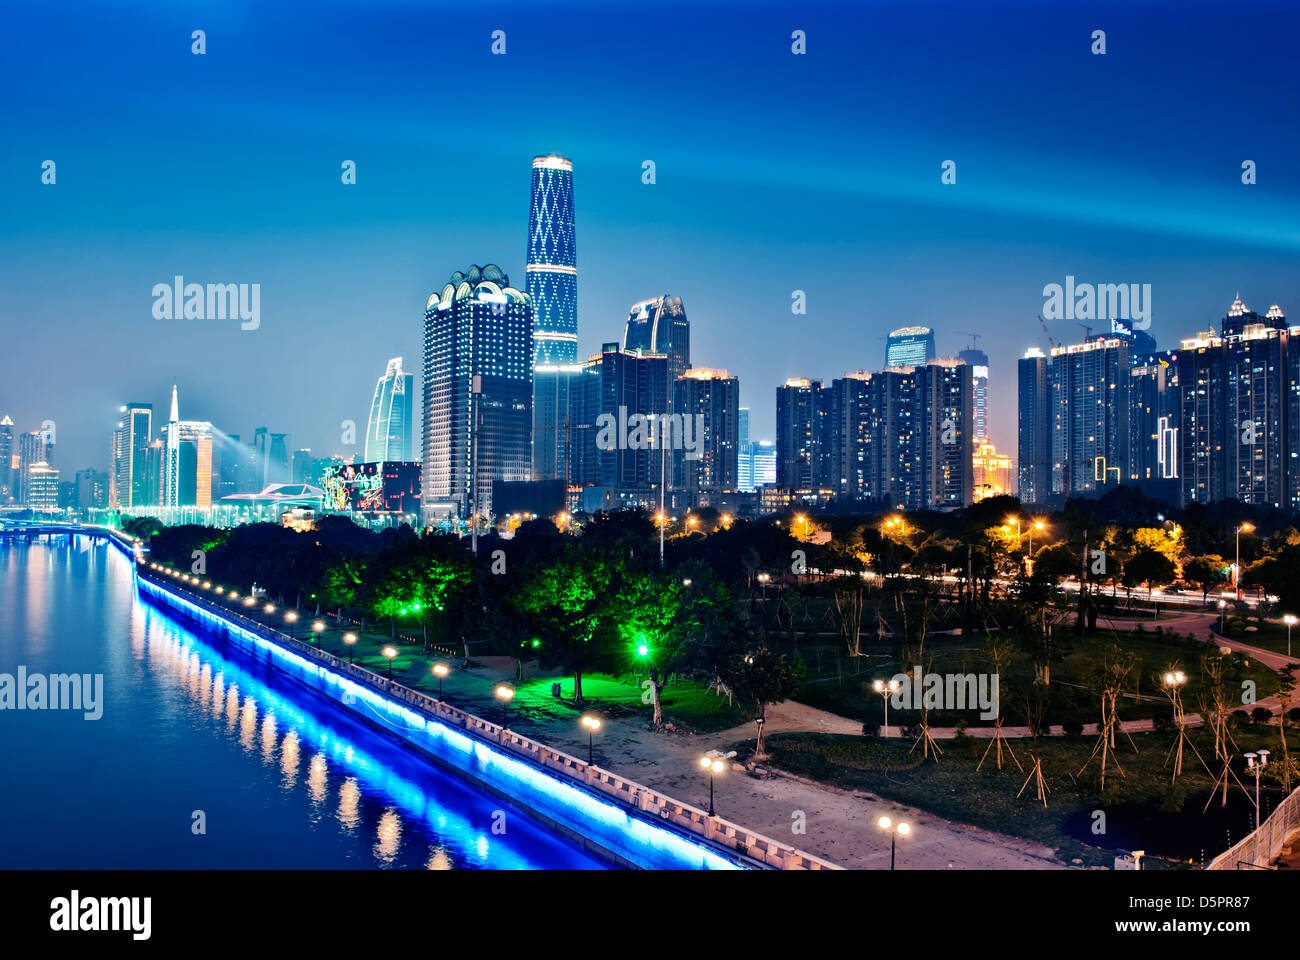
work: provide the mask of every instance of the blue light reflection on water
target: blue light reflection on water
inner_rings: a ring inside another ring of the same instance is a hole
[[[164,603],[176,605],[217,633],[236,637],[278,663],[280,669],[327,695],[356,705],[359,710],[369,711],[370,718],[458,768],[472,771],[476,777],[548,818],[576,830],[584,836],[642,866],[664,869],[736,869],[738,865],[700,843],[637,817],[614,804],[579,789],[436,720],[430,718],[312,660],[272,642],[146,580],[140,580],[140,589]]]
[[[0,672],[13,673],[20,663],[33,672],[103,673],[105,715],[96,722],[66,711],[0,711],[0,765],[7,789],[0,791],[0,867],[392,866],[442,868],[595,868],[602,864],[520,814],[508,811],[504,836],[492,833],[494,814],[504,806],[282,676],[277,669],[222,649],[221,639],[190,630],[134,594],[130,562],[113,547],[82,538],[0,546]],[[208,833],[196,836],[191,829],[193,811],[204,810]]]

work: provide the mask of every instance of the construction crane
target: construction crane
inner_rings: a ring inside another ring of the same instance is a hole
[[[1093,328],[1089,325],[1078,321],[1075,324],[1085,329],[1085,341],[1091,340]]]
[[[957,334],[970,337],[971,340],[970,349],[978,349],[977,341],[984,336],[980,334],[960,331],[953,331]]]
[[[1047,337],[1052,348],[1057,348],[1059,345],[1052,335],[1041,315],[1038,315],[1038,319]]]

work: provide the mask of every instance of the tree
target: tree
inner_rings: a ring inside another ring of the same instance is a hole
[[[622,604],[623,578],[619,552],[601,545],[587,543],[583,541],[567,542],[555,557],[530,562],[512,601],[523,616],[539,641],[538,658],[543,667],[555,667],[574,677],[574,698],[576,703],[583,703],[581,682],[583,673],[613,665],[617,659],[614,653]]]
[[[752,702],[757,706],[758,714],[756,721],[758,729],[755,758],[760,759],[765,756],[763,752],[767,705],[783,702],[796,692],[799,678],[793,668],[788,664],[784,655],[775,653],[764,647],[759,647],[751,652],[734,658],[724,678],[738,698],[745,702]]]
[[[1124,565],[1122,578],[1125,586],[1131,590],[1132,585],[1145,583],[1149,592],[1153,585],[1166,585],[1174,579],[1175,571],[1174,562],[1163,553],[1141,546]]]
[[[1208,598],[1208,592],[1218,584],[1226,580],[1225,568],[1227,564],[1221,556],[1212,554],[1193,557],[1185,562],[1183,566],[1183,574],[1184,578],[1200,587],[1203,594],[1203,609]]]

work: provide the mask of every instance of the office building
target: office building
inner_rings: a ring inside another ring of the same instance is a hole
[[[415,400],[412,373],[402,370],[402,357],[389,359],[385,372],[377,382],[368,419],[364,447],[365,462],[413,461],[413,405]]]
[[[128,403],[120,408],[120,417],[112,442],[112,500],[115,508],[121,510],[157,505],[157,487],[156,480],[151,486],[148,471],[148,448],[153,439],[152,403]]]
[[[631,308],[625,330],[623,344],[623,351],[662,355],[667,358],[665,392],[671,404],[673,397],[672,385],[690,366],[690,338],[689,323],[680,297],[664,295],[636,303]]]
[[[936,356],[934,332],[930,327],[916,325],[904,327],[891,331],[887,338],[885,364],[885,368],[906,366],[913,367],[923,366]]]
[[[531,465],[533,317],[529,296],[510,286],[508,277],[495,263],[454,272],[441,291],[428,297],[425,314],[423,360],[423,463],[422,502],[425,518],[492,516],[492,482],[530,480]]]
[[[1048,376],[1049,360],[1040,348],[1032,347],[1018,362],[1018,496],[1024,504],[1048,504],[1052,493],[1052,441],[1051,390]]]

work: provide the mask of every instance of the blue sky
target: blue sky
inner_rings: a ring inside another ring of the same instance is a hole
[[[693,361],[737,373],[755,436],[771,436],[775,386],[787,376],[829,377],[881,366],[887,330],[916,322],[935,327],[940,353],[956,353],[975,331],[992,360],[992,435],[1015,454],[1014,360],[1042,337],[1042,287],[1072,274],[1081,281],[1152,283],[1153,335],[1166,346],[1217,321],[1236,292],[1261,312],[1274,302],[1300,318],[1300,133],[1293,51],[1300,11],[1282,4],[826,4],[380,3],[40,4],[7,12],[0,120],[6,147],[0,154],[0,409],[25,430],[55,419],[61,468],[104,467],[118,404],[133,399],[164,408],[173,378],[180,383],[182,414],[246,436],[263,424],[320,454],[343,453],[339,423],[364,420],[375,381],[392,355],[418,371],[423,302],[455,268],[496,261],[522,286],[531,156],[558,151],[575,160],[581,352],[618,338],[630,303],[662,292],[682,296],[692,324]],[[261,283],[261,329],[242,333],[235,322],[153,319],[151,287],[179,273],[191,281]],[[791,316],[791,291],[806,291],[808,314]],[[207,54],[191,55],[191,30],[206,30]],[[1090,54],[1092,30],[1106,30],[1107,55]],[[1242,160],[1258,163],[1258,184],[1241,185]],[[807,55],[790,53],[792,30],[807,31]],[[41,161],[57,162],[57,185],[41,185]],[[357,185],[340,184],[342,161],[357,162]],[[490,54],[494,29],[506,30],[507,55]],[[957,162],[957,184],[940,184],[942,161]],[[642,161],[656,162],[657,183],[641,183]],[[1062,320],[1053,331],[1063,341],[1083,333]]]

